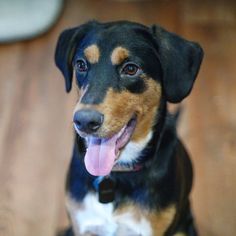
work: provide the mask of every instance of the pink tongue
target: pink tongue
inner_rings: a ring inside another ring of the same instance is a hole
[[[95,176],[103,176],[108,175],[111,171],[115,161],[116,157],[116,143],[118,134],[111,137],[113,138],[107,139],[102,139],[91,137],[88,140],[88,146],[87,151],[85,157],[85,164],[87,171],[91,174]]]

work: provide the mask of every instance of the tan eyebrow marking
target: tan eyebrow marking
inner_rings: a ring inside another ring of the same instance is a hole
[[[88,61],[92,64],[94,64],[98,62],[99,61],[100,53],[98,46],[94,44],[93,44],[89,46],[84,50],[84,54]]]
[[[127,49],[120,46],[117,47],[112,51],[111,56],[111,61],[113,65],[118,65],[122,63],[127,57],[128,59],[129,53],[129,51]]]

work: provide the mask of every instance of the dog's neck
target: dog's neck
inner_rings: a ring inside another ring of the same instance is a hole
[[[153,128],[152,136],[150,140],[144,149],[143,149],[141,154],[139,158],[140,162],[141,163],[146,164],[154,157],[158,150],[159,149],[162,138],[162,135],[164,130],[166,117],[167,117],[167,105],[165,100],[163,98],[162,100],[156,115],[156,122]]]

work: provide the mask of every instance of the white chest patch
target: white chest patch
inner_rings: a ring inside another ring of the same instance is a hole
[[[86,235],[109,236],[152,236],[152,231],[150,223],[147,220],[143,214],[139,214],[139,216],[135,215],[133,211],[118,212],[114,211],[114,208],[112,203],[105,204],[99,203],[97,199],[97,195],[89,193],[84,199],[81,204],[76,203],[74,200],[68,197],[67,205],[71,218],[73,226],[74,231],[76,236]]]

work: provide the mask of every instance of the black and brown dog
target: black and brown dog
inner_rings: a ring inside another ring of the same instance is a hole
[[[189,195],[192,183],[192,167],[188,156],[176,133],[176,119],[168,114],[166,108],[167,102],[178,103],[190,93],[197,75],[203,56],[203,52],[200,46],[196,43],[188,41],[157,26],[147,27],[141,24],[124,21],[105,23],[92,21],[78,27],[66,30],[61,34],[57,45],[55,57],[56,64],[64,75],[67,93],[71,90],[73,74],[77,82],[79,94],[78,102],[75,108],[73,121],[76,132],[73,155],[67,179],[67,207],[72,223],[72,229],[67,231],[67,235],[129,236],[189,235],[196,235],[195,229],[189,203]]]

